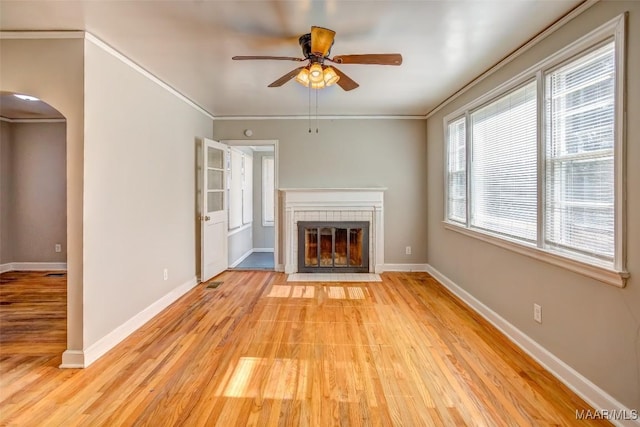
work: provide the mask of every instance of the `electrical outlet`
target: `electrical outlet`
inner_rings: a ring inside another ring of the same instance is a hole
[[[166,267],[163,272],[163,276],[165,281],[168,280],[168,270]]]
[[[542,323],[542,319],[541,306],[538,304],[534,303],[534,320],[539,323]]]
[[[411,255],[412,254],[412,250],[411,246],[406,246],[405,250],[405,254],[407,255]]]
[[[61,246],[61,244],[55,244],[55,251],[56,253],[60,253],[62,251]]]

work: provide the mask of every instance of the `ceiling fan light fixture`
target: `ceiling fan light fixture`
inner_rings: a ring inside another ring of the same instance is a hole
[[[337,83],[340,78],[332,67],[328,66],[324,69],[324,82],[327,87]]]
[[[325,87],[325,82],[322,80],[318,81],[320,82],[311,82],[311,88],[314,89],[321,89]]]
[[[310,66],[309,73],[309,80],[313,83],[318,83],[322,82],[324,83],[323,71],[322,66],[318,63],[314,63]]]
[[[309,74],[309,69],[305,68],[303,68],[298,74],[295,79],[298,83],[306,87],[308,87],[310,83]]]

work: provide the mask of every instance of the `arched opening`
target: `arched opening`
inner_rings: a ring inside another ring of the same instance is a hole
[[[0,309],[3,318],[2,333],[3,356],[8,363],[13,359],[17,365],[23,356],[30,355],[46,356],[47,363],[59,365],[62,354],[67,347],[67,182],[66,163],[67,141],[67,125],[65,117],[55,108],[45,102],[29,95],[2,91],[0,95],[0,277],[3,291],[0,295]],[[3,366],[3,371],[11,367]]]

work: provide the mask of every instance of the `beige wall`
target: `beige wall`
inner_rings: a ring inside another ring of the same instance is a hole
[[[427,174],[425,120],[348,120],[320,120],[319,133],[310,133],[308,120],[291,119],[287,120],[214,120],[214,139],[244,139],[243,130],[249,128],[253,130],[253,139],[264,140],[279,139],[279,188],[343,187],[387,187],[385,194],[385,264],[427,263],[426,249],[427,229],[425,219],[427,215],[426,186]],[[412,255],[405,255],[405,246],[412,246]]]
[[[428,181],[429,185],[428,242],[429,263],[438,270],[623,404],[632,409],[640,408],[640,169],[640,123],[636,118],[640,116],[640,2],[607,2],[596,4],[554,34],[428,119]],[[628,34],[628,137],[627,141],[628,229],[628,267],[631,277],[626,288],[620,289],[563,269],[492,245],[443,228],[443,148],[444,144],[443,117],[603,23],[628,10],[630,11]],[[535,324],[532,317],[534,301],[543,307],[543,324]]]
[[[85,139],[84,286],[85,292],[84,307],[85,349],[176,288],[193,280],[196,275],[196,137],[211,137],[212,119],[194,108],[91,42],[85,41]],[[168,281],[162,280],[165,267],[169,270]]]
[[[8,145],[8,160],[11,171],[6,175],[3,168],[3,177],[8,178],[9,185],[1,189],[11,201],[3,206],[3,226],[10,228],[3,240],[3,246],[8,246],[10,254],[5,262],[66,262],[66,123],[15,123],[10,125],[12,129],[10,138],[2,143]],[[55,244],[60,244],[62,251],[55,253]],[[3,154],[3,161],[7,160]]]
[[[82,260],[83,228],[82,222],[83,206],[83,136],[84,108],[83,85],[84,78],[83,41],[79,39],[16,40],[12,39],[0,39],[0,90],[5,91],[33,95],[47,102],[63,114],[67,120],[66,161],[67,197],[67,256],[68,270],[67,319],[68,323],[67,344],[69,350],[81,350],[83,346],[82,325],[82,314],[83,294],[82,281],[83,265]]]
[[[12,143],[12,126],[9,122],[0,121],[0,264],[4,264],[12,262],[13,257],[12,252],[11,217],[10,212],[13,204],[12,199],[11,171]]]

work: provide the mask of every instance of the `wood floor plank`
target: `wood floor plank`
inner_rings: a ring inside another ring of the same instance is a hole
[[[66,277],[49,276],[47,272],[11,272],[0,275],[0,425],[157,426],[449,426],[576,425],[575,410],[590,409],[588,405],[426,273],[383,273],[382,282],[316,283],[288,282],[282,273],[229,271],[215,278],[224,283],[213,290],[200,284],[85,370],[63,370],[58,368],[66,342]],[[605,420],[581,421],[580,426],[609,425]]]

